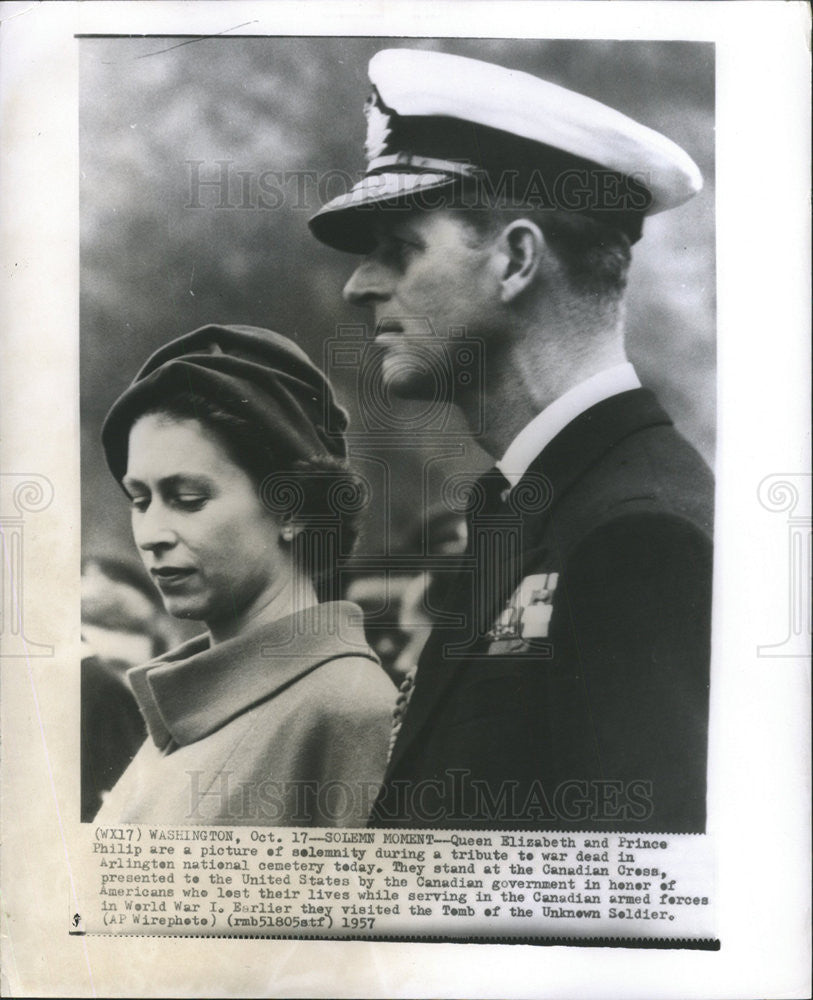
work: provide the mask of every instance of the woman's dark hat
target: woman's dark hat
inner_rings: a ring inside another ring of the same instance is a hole
[[[267,434],[270,448],[284,471],[299,462],[329,455],[343,460],[347,453],[344,435],[348,424],[347,412],[335,401],[331,385],[323,373],[294,342],[279,333],[255,327],[208,325],[171,341],[152,355],[108,413],[102,428],[102,442],[109,468],[119,482],[126,473],[129,432],[136,418],[182,391],[202,396]]]

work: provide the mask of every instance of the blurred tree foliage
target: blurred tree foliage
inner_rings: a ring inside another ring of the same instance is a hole
[[[339,324],[363,324],[365,316],[342,301],[341,292],[355,259],[323,247],[311,238],[305,222],[323,200],[341,191],[362,171],[365,124],[361,111],[368,89],[366,69],[370,56],[387,45],[443,49],[528,71],[601,100],[672,137],[696,159],[706,180],[703,192],[685,207],[650,220],[634,253],[628,309],[628,345],[633,360],[689,438],[712,461],[715,423],[714,226],[714,49],[698,43],[373,38],[83,38],[80,43],[81,293],[81,358],[83,537],[87,551],[131,554],[127,508],[102,459],[97,437],[105,412],[151,351],[168,339],[211,321],[266,326],[295,337],[317,363]],[[410,447],[415,439],[406,434],[401,446],[369,443],[359,468],[371,477],[375,493],[361,551],[380,551],[385,538],[397,549],[420,510],[425,453]],[[487,461],[456,419],[447,427],[449,459],[432,464],[426,482],[431,503],[445,471],[486,466]],[[332,370],[331,375],[358,431],[361,427],[353,372]]]

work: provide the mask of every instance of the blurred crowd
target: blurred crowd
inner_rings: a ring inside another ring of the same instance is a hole
[[[91,821],[101,805],[105,793],[111,789],[129,764],[146,736],[146,728],[126,679],[126,670],[163,653],[174,641],[172,620],[164,613],[157,591],[135,563],[112,557],[88,557],[83,560],[81,577],[82,649],[81,674],[81,756],[82,788],[81,821]]]

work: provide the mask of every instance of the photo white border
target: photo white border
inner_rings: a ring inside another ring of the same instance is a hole
[[[3,995],[26,996],[492,996],[574,998],[809,996],[809,656],[759,657],[757,648],[782,640],[788,616],[788,515],[761,506],[756,493],[765,476],[809,473],[810,330],[809,161],[809,13],[806,3],[543,2],[539,0],[464,2],[201,2],[5,3],[0,10],[0,140],[3,152],[0,193],[2,459],[3,472],[46,475],[55,497],[46,510],[27,515],[21,594],[27,638],[55,646],[53,658],[1,658],[3,737]],[[718,474],[709,828],[718,850],[717,915],[721,950],[717,953],[559,947],[139,938],[68,937],[71,831],[60,809],[76,790],[79,639],[78,191],[77,34],[304,34],[682,39],[717,43]],[[77,676],[75,705],[49,678]]]

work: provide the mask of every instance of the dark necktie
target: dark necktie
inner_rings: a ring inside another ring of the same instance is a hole
[[[472,490],[472,499],[473,505],[472,516],[490,516],[498,513],[505,508],[505,504],[510,486],[509,481],[495,465],[476,480]]]
[[[515,519],[505,497],[511,485],[501,471],[494,466],[475,480],[470,489],[467,514],[468,538],[466,552],[461,558],[456,569],[448,572],[440,610],[462,618],[463,626],[452,627],[436,626],[420,661],[439,656],[438,650],[441,645],[465,643],[469,645],[482,630],[484,621],[489,613],[486,609],[493,604],[494,570],[493,555],[501,550],[501,546],[494,547],[495,536],[505,531],[505,518]]]

